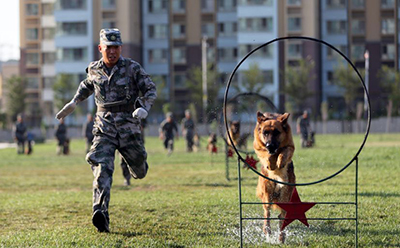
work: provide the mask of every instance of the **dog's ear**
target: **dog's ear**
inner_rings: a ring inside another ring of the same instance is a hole
[[[257,122],[260,123],[261,123],[267,120],[267,118],[264,114],[259,111],[257,113]]]
[[[282,123],[283,127],[286,127],[287,125],[288,119],[290,115],[289,113],[285,113],[281,115],[276,119]]]

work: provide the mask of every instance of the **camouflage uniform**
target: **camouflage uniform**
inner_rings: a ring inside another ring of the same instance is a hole
[[[87,78],[81,82],[73,100],[77,102],[83,101],[93,93],[95,94],[95,102],[98,107],[93,128],[94,139],[90,150],[86,157],[87,162],[90,164],[94,175],[93,190],[93,212],[100,210],[105,214],[108,221],[108,210],[114,165],[115,150],[118,150],[128,165],[130,172],[134,178],[145,178],[148,169],[147,156],[142,140],[140,132],[140,120],[132,116],[132,113],[135,108],[141,107],[148,111],[151,107],[156,97],[156,88],[149,76],[138,63],[128,58],[124,58],[121,56],[116,64],[107,75],[107,69],[102,59],[91,63],[87,69]],[[139,97],[139,90],[143,96]]]

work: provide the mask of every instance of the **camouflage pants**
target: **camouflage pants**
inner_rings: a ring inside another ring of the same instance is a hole
[[[123,176],[125,179],[126,180],[130,180],[131,176],[128,165],[127,164],[123,158],[121,154],[120,156],[120,164],[122,171]]]
[[[93,211],[100,209],[105,213],[108,219],[108,211],[114,166],[115,150],[118,150],[128,165],[128,169],[133,177],[140,179],[145,177],[147,173],[148,167],[146,160],[147,158],[147,154],[143,145],[140,133],[132,134],[125,138],[118,137],[114,138],[101,133],[95,135],[95,137],[90,150],[86,157],[86,161],[90,164],[94,175],[93,188]]]

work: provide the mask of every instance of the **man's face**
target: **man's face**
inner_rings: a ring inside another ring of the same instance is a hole
[[[121,46],[108,46],[102,43],[97,47],[102,55],[103,60],[107,66],[108,67],[113,67],[117,62],[118,61],[121,54],[122,49]]]

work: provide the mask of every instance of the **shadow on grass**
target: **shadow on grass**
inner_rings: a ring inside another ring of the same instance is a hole
[[[142,233],[134,232],[111,232],[111,234],[118,235],[122,235],[122,236],[130,238],[131,237],[135,237],[143,235]]]
[[[230,188],[235,186],[237,185],[232,185],[221,183],[208,183],[200,184],[202,183],[198,183],[196,184],[182,184],[182,186],[193,187],[213,187]]]
[[[390,197],[400,197],[400,193],[386,192],[362,192],[358,194],[358,196],[367,197],[381,197],[385,198]]]
[[[358,195],[360,197],[378,197],[383,198],[396,197],[400,197],[400,193],[388,192],[359,192]],[[345,195],[353,196],[354,198],[354,193],[346,193]]]

